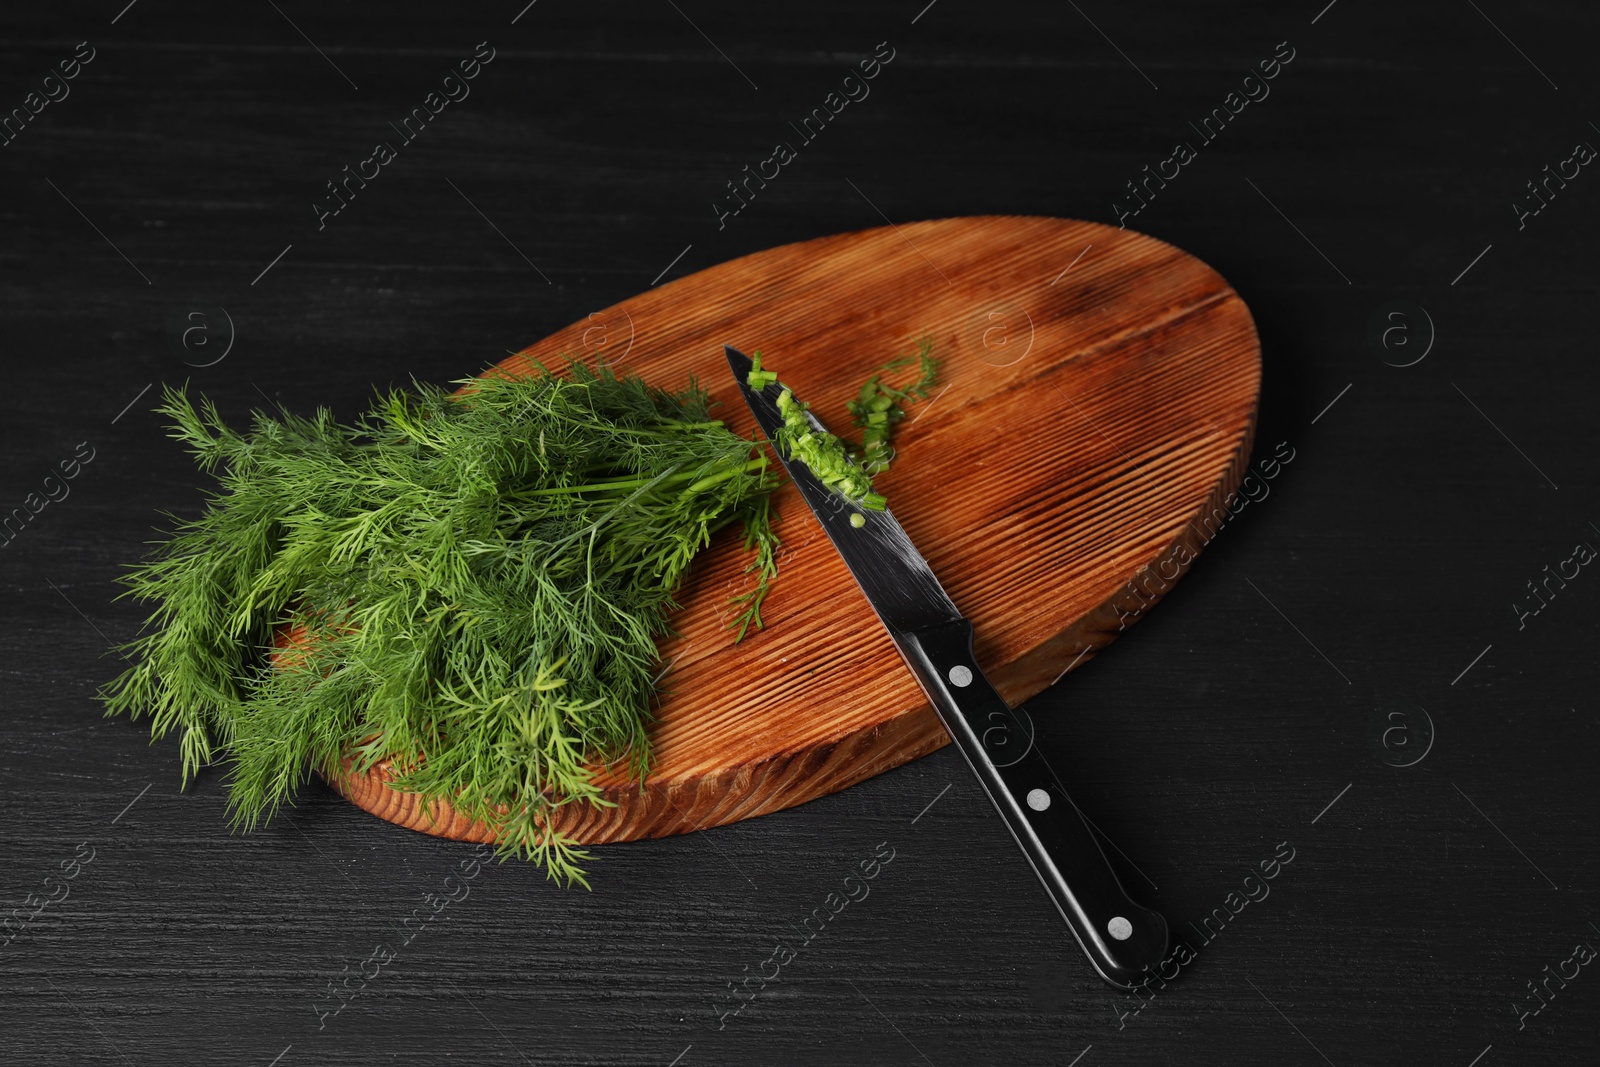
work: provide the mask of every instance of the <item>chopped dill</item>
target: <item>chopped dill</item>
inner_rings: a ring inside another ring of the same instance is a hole
[[[789,458],[803,461],[824,485],[865,510],[885,510],[887,498],[873,491],[871,477],[888,469],[893,456],[890,441],[893,425],[905,418],[904,404],[925,398],[937,375],[940,362],[932,356],[932,339],[925,336],[919,343],[918,352],[893,358],[863,384],[856,398],[846,403],[854,424],[864,432],[860,454],[845,440],[827,431],[815,429],[805,415],[811,405],[795,398],[786,386],[775,401],[784,422],[775,435]],[[913,360],[919,364],[918,378],[902,388],[883,382],[882,372],[908,366]],[[775,372],[761,369],[759,351],[747,380],[753,390],[777,381]],[[865,518],[859,512],[851,516],[851,526],[862,527]]]
[[[864,383],[856,399],[847,403],[854,425],[862,431],[863,441],[861,467],[870,476],[887,470],[893,457],[890,441],[893,425],[906,417],[903,405],[926,397],[937,376],[940,361],[932,356],[932,338],[925,335],[919,343],[917,352],[892,359]],[[901,389],[883,381],[881,372],[901,369],[914,361],[918,363],[918,377]]]

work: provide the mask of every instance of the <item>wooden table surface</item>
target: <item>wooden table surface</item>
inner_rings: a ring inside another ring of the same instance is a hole
[[[1581,5],[1171,4],[641,4],[604,12],[555,3],[174,5],[20,5],[0,16],[4,368],[0,665],[0,913],[13,916],[0,956],[7,1063],[1049,1064],[1479,1064],[1591,1062],[1600,1048],[1600,931],[1595,712],[1600,462],[1596,430],[1596,78],[1587,52],[1600,16]],[[234,419],[268,403],[354,415],[377,387],[454,379],[657,282],[765,247],[890,222],[975,214],[1040,214],[1124,223],[1189,251],[1220,271],[1251,307],[1265,354],[1256,465],[1282,456],[1173,592],[1121,641],[1027,705],[1044,745],[1134,893],[1164,912],[1192,950],[1179,976],[1139,998],[1100,985],[953,748],[826,798],[725,828],[601,849],[589,892],[560,890],[529,866],[474,866],[471,848],[382,824],[315,782],[267,829],[230,834],[221,767],[182,789],[175,741],[149,744],[145,725],[102,718],[94,694],[143,618],[115,584],[169,512],[196,514],[201,480],[149,410],[160,384],[190,381]],[[876,857],[869,894],[834,913],[828,896]]]

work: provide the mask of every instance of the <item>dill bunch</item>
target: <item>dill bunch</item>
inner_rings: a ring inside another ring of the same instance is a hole
[[[336,776],[347,757],[360,773],[389,758],[399,771],[395,787],[440,800],[495,830],[502,854],[536,860],[553,879],[588,884],[579,863],[589,856],[547,825],[551,811],[569,802],[605,803],[591,767],[623,762],[640,778],[649,767],[647,725],[660,676],[657,646],[684,572],[717,529],[742,522],[753,584],[734,623],[742,640],[776,572],[769,497],[778,480],[760,447],[707,417],[709,397],[695,385],[675,393],[570,360],[567,372],[465,379],[458,394],[428,385],[382,394],[354,425],[339,424],[326,408],[307,418],[257,412],[247,434],[226,427],[213,403],[168,388],[157,411],[172,419],[171,433],[221,485],[199,518],[186,522],[125,578],[125,595],[156,605],[143,634],[122,649],[138,662],[101,690],[107,713],[150,717],[153,739],[179,731],[184,781],[227,750],[230,818],[246,830],[270,818],[314,770]],[[296,638],[275,649],[274,636],[288,626]]]

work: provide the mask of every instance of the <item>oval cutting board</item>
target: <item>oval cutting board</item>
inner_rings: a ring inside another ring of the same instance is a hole
[[[714,412],[747,437],[756,427],[731,379],[721,345],[758,350],[831,429],[850,434],[846,403],[870,374],[929,334],[942,364],[939,385],[896,429],[894,466],[874,483],[975,630],[977,658],[1003,697],[1014,707],[1089,659],[1160,598],[1214,533],[1248,463],[1260,377],[1259,343],[1248,308],[1218,273],[1188,254],[1145,235],[1082,221],[1037,217],[965,217],[848,233],[765,250],[661,285],[575,323],[500,365],[527,371],[529,358],[560,368],[563,354],[605,361],[665,387],[681,388],[692,375],[720,403]],[[846,569],[787,478],[774,497],[780,570],[762,612],[766,627],[735,645],[728,598],[746,589],[746,556],[736,527],[720,532],[692,567],[672,620],[683,636],[662,642],[667,688],[652,729],[654,767],[642,787],[619,772],[603,778],[613,808],[574,804],[561,808],[554,825],[587,844],[679,834],[783,809],[838,790],[947,745],[947,734]],[[332,783],[353,803],[393,823],[455,839],[492,840],[487,827],[388,787],[382,766]]]

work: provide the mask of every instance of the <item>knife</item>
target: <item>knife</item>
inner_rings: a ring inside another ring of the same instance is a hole
[[[1011,710],[985,677],[973,654],[973,624],[961,615],[890,510],[862,510],[821,482],[801,460],[793,463],[774,442],[773,449],[846,564],[949,733],[1033,867],[1099,976],[1116,988],[1127,990],[1150,978],[1168,954],[1168,926],[1163,916],[1130,900],[1083,817],[1035,744],[1031,722],[1021,709]],[[770,443],[785,420],[776,407],[783,383],[773,381],[757,392],[747,385],[753,361],[726,344],[725,353],[741,392]],[[807,416],[815,432],[828,432],[808,410]]]

